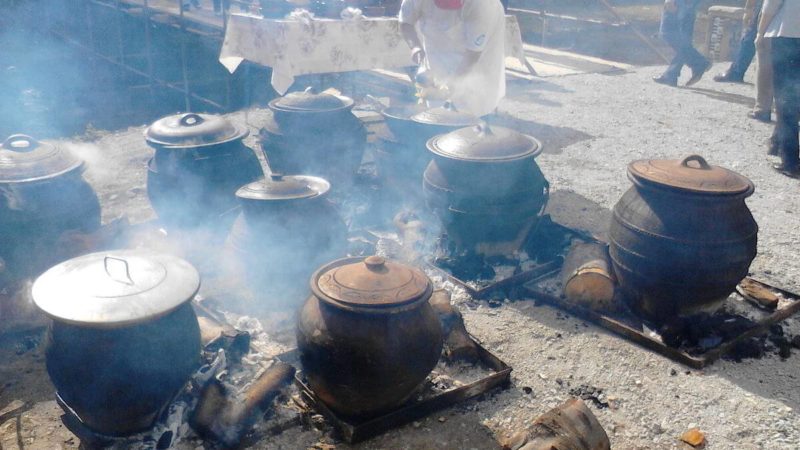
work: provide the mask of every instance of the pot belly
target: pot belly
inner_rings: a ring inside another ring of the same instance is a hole
[[[441,328],[437,316],[428,303],[413,311],[393,314],[360,314],[337,310],[324,306],[314,297],[310,297],[300,313],[297,336],[304,373],[312,389],[326,404],[339,413],[349,416],[370,416],[384,412],[403,403],[413,394],[437,363],[442,349]]]
[[[711,306],[730,294],[741,279],[745,277],[757,250],[757,226],[743,201],[714,202],[702,201],[695,202],[678,199],[671,195],[661,196],[647,193],[643,196],[634,188],[627,192],[615,207],[610,230],[610,256],[621,287],[631,302],[633,307],[654,320],[664,320]]]
[[[200,363],[200,334],[197,318],[189,302],[165,316],[153,321],[128,327],[108,330],[80,327],[54,322],[48,332],[46,354],[48,373],[62,400],[77,413],[86,426],[99,433],[109,435],[127,435],[150,428],[162,410],[184,385]]]

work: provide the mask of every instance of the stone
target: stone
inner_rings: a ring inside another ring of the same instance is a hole
[[[688,430],[681,435],[680,440],[696,448],[703,447],[706,441],[704,433],[700,429],[695,427]]]

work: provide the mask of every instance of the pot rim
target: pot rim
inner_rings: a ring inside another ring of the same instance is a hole
[[[175,144],[157,140],[147,136],[147,131],[149,127],[145,130],[145,139],[150,146],[156,150],[185,150],[199,148],[203,148],[226,144],[237,141],[241,141],[248,137],[250,133],[250,131],[247,127],[234,124],[233,125],[237,130],[236,134],[229,138],[218,141],[207,142],[194,144]]]
[[[656,193],[664,195],[670,195],[681,198],[690,198],[694,200],[701,200],[710,201],[739,199],[743,200],[751,196],[755,191],[755,185],[751,180],[748,187],[743,192],[718,192],[700,191],[688,188],[677,187],[649,181],[639,178],[628,172],[628,178],[632,183],[636,189],[642,189],[647,192]]]

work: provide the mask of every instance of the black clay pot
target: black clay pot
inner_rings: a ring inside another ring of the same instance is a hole
[[[288,174],[307,174],[322,177],[336,183],[346,182],[352,179],[360,164],[366,143],[366,130],[362,122],[352,114],[353,100],[345,97],[328,94],[318,94],[308,88],[305,92],[296,92],[274,100],[269,105],[272,113],[265,123],[260,134],[261,146],[266,155],[271,169],[277,172]]]
[[[218,231],[223,237],[236,214],[226,214],[237,206],[235,192],[242,185],[256,180],[261,175],[261,168],[255,153],[241,142],[249,134],[246,129],[237,127],[222,117],[211,115],[188,113],[162,118],[147,129],[146,138],[149,145],[155,149],[155,155],[148,163],[147,189],[149,199],[161,222],[168,229],[191,229],[200,227]]]
[[[541,145],[533,138],[503,128],[481,125],[434,137],[427,143],[433,158],[423,174],[423,191],[427,205],[439,218],[448,238],[463,250],[487,249],[496,244],[513,243],[520,246],[543,214],[549,195],[549,185],[534,159],[541,151]],[[498,249],[508,250],[508,246],[502,245]]]
[[[127,435],[148,429],[172,399],[184,386],[193,372],[199,367],[201,347],[199,325],[190,301],[199,289],[199,275],[191,265],[175,257],[142,250],[122,250],[87,255],[64,262],[52,268],[39,277],[33,285],[32,296],[36,305],[53,320],[48,333],[46,352],[47,370],[60,398],[85,426],[99,434],[115,436]]]
[[[678,316],[715,308],[734,290],[737,283],[746,276],[751,262],[756,255],[758,227],[744,201],[754,190],[753,184],[742,176],[723,168],[709,165],[702,157],[693,155],[681,161],[671,160],[635,161],[628,166],[628,175],[634,184],[615,205],[610,230],[610,254],[619,283],[633,307],[646,317],[657,322],[666,322]]]
[[[347,229],[338,212],[327,196],[331,185],[322,178],[307,176],[286,176],[273,174],[267,178],[242,187],[237,194],[242,209],[231,230],[225,245],[226,251],[226,268],[250,286],[251,290],[266,301],[270,299],[284,305],[298,305],[307,295],[307,280],[316,268],[326,261],[343,256],[346,252],[347,240]]]
[[[82,176],[83,162],[59,147],[39,142],[25,135],[15,135],[8,138],[0,147],[0,257],[5,261],[5,269],[0,276],[8,280],[35,275],[55,264],[64,256],[58,242],[65,233],[72,231],[87,233],[95,231],[100,227],[100,204],[94,191]]]

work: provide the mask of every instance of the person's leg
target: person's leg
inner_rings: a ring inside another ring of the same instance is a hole
[[[748,27],[743,33],[736,56],[729,69],[723,75],[714,78],[717,81],[730,81],[741,82],[756,53],[755,43],[754,42],[757,31],[756,27]]]
[[[773,71],[772,52],[770,46],[772,39],[767,38],[761,40],[757,52],[756,89],[756,98],[753,113],[751,117],[765,121],[769,121],[772,113],[773,97]]]
[[[688,5],[679,9],[679,21],[681,40],[681,51],[685,58],[685,62],[693,71],[692,79],[687,82],[688,86],[698,81],[702,75],[709,67],[710,63],[700,52],[696,50],[693,44],[693,38],[696,15],[696,5]]]
[[[800,144],[798,140],[798,120],[800,116],[800,71],[800,39],[784,38],[774,38],[771,43],[772,59],[774,66],[774,88],[777,111],[776,123],[771,140],[775,145],[782,160],[782,169],[791,172],[797,172],[800,168]]]
[[[675,52],[673,59],[665,71],[661,76],[653,80],[667,84],[675,85],[679,76],[684,63],[684,56],[681,50],[681,43],[680,28],[678,22],[678,15],[673,12],[669,12],[665,11],[662,15],[660,29],[660,33],[662,38]]]

